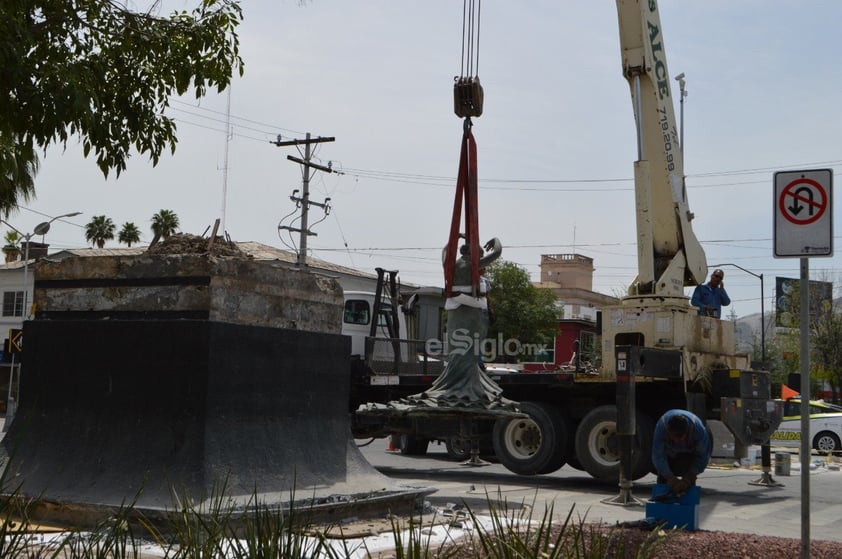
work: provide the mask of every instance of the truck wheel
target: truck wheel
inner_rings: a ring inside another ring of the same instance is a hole
[[[500,462],[512,472],[523,475],[544,474],[554,472],[565,464],[565,449],[567,445],[567,428],[564,418],[558,409],[546,403],[534,402],[519,402],[519,410],[530,417],[520,419],[498,420],[493,427],[493,444],[495,453]]]
[[[652,449],[654,436],[655,424],[651,417],[638,411],[636,417],[636,442],[633,449],[632,480],[640,479],[654,470],[654,465],[652,461]]]
[[[467,460],[470,456],[471,448],[471,440],[458,436],[454,436],[449,438],[445,441],[445,445],[448,457],[454,460],[461,461]]]
[[[617,410],[615,405],[605,405],[594,409],[585,416],[581,422],[576,435],[576,455],[583,468],[593,477],[601,481],[614,482],[619,481],[619,441],[616,434],[617,429],[616,424]],[[654,424],[649,417],[638,412],[636,429],[637,434],[632,446],[632,479],[639,479],[651,471],[651,453]]]
[[[400,450],[402,455],[417,456],[421,456],[426,455],[429,442],[429,440],[425,438],[419,437],[413,434],[401,434],[400,445]]]

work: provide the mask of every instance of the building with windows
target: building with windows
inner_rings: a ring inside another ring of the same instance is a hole
[[[23,302],[24,286],[23,261],[18,260],[0,266],[0,292],[2,292],[2,311],[0,311],[0,330],[5,337],[10,328],[20,328],[23,320]],[[33,278],[27,278],[27,288],[31,294]]]
[[[20,361],[16,354],[22,343],[20,334],[27,310],[24,305],[29,306],[33,299],[34,275],[30,266],[38,259],[46,256],[49,244],[25,241],[12,259],[8,254],[7,261],[0,266],[0,293],[2,293],[2,308],[0,308],[0,337],[3,341],[0,351],[0,413],[6,413],[8,400],[18,400],[17,387],[19,376]],[[28,255],[28,260],[24,260],[24,255]]]
[[[2,310],[0,310],[0,339],[8,339],[9,330],[20,329],[23,323],[25,311],[24,306],[24,299],[29,306],[33,300],[34,275],[31,267],[34,262],[47,255],[49,244],[31,241],[21,243],[21,247],[14,259],[8,260],[0,266],[0,293],[2,293]],[[5,353],[8,349],[7,343],[3,347]],[[28,261],[24,261],[24,255],[28,255]],[[5,356],[0,361],[6,361]]]
[[[523,365],[525,370],[541,370],[551,367],[571,367],[576,353],[582,358],[595,363],[600,351],[598,340],[602,307],[618,303],[617,298],[593,291],[593,273],[595,269],[592,258],[576,253],[546,254],[541,256],[540,271],[540,281],[533,283],[538,289],[550,289],[557,298],[556,302],[559,314],[558,330],[552,352],[547,352],[544,362]]]

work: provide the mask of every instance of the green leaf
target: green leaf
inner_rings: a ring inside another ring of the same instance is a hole
[[[19,171],[15,177],[3,176],[8,196],[0,194],[0,211],[9,212],[34,192],[34,176],[39,162],[33,146],[43,150],[56,141],[64,146],[71,135],[79,137],[86,157],[94,153],[98,167],[106,178],[111,170],[120,176],[133,149],[148,155],[155,164],[166,146],[173,152],[177,142],[174,125],[162,115],[170,95],[181,95],[192,89],[197,98],[206,95],[208,85],[227,85],[236,69],[242,76],[243,68],[236,29],[243,17],[238,0],[193,0],[198,4],[191,14],[184,11],[165,17],[130,10],[122,3],[93,0],[66,2],[52,0],[4,1],[0,3],[0,63],[4,78],[0,83],[0,146],[4,151],[8,166]]]

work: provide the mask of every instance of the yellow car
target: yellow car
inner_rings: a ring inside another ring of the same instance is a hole
[[[823,453],[836,453],[842,450],[842,407],[822,401],[810,401],[810,435],[812,448]],[[801,400],[797,398],[791,398],[786,400],[776,400],[783,403],[783,419],[780,425],[770,438],[770,446],[778,447],[801,448]]]

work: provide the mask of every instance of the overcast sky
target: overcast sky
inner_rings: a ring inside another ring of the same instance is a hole
[[[296,210],[289,197],[301,184],[300,167],[285,158],[300,155],[294,147],[275,147],[269,141],[312,135],[337,138],[316,148],[316,160],[343,173],[317,173],[310,185],[314,202],[330,196],[332,211],[325,219],[318,207],[311,214],[310,255],[370,272],[377,266],[400,270],[404,282],[443,285],[439,255],[449,233],[462,126],[452,107],[452,78],[460,72],[462,3],[456,0],[312,0],[301,6],[297,0],[246,0],[240,35],[246,75],[234,82],[230,102],[232,134],[228,147],[227,198],[223,206],[227,94],[173,100],[171,115],[178,120],[178,149],[153,168],[145,157],[135,156],[120,179],[104,180],[92,159],[86,161],[75,143],[48,151],[37,179],[37,198],[9,220],[26,233],[44,218],[79,210],[85,213],[67,223],[56,222],[45,240],[56,249],[86,246],[83,226],[95,215],[107,215],[119,226],[130,220],[151,240],[150,217],[161,208],[177,212],[182,231],[201,235],[220,216],[232,241],[256,241],[282,248],[299,240],[278,233],[278,225],[299,225],[285,217]],[[479,73],[485,92],[484,114],[475,121],[480,183],[480,237],[500,237],[506,259],[525,267],[537,282],[541,254],[577,252],[595,259],[594,289],[611,295],[623,292],[636,274],[633,162],[636,158],[635,130],[628,86],[621,73],[617,17],[614,1],[482,1]],[[773,173],[779,169],[842,168],[842,66],[839,61],[842,4],[837,0],[791,2],[782,0],[701,1],[663,1],[661,15],[674,100],[679,97],[673,75],[686,73],[688,96],[685,102],[685,165],[694,228],[711,265],[729,261],[764,276],[768,310],[773,300],[775,276],[799,277],[799,259],[773,259]],[[738,317],[760,311],[760,280],[736,269],[727,268],[725,281]],[[838,279],[842,260],[838,257],[810,259],[814,279]],[[190,9],[196,0],[168,0],[165,8]]]

